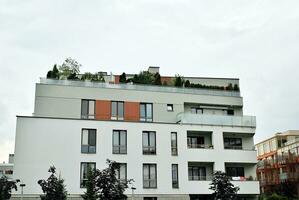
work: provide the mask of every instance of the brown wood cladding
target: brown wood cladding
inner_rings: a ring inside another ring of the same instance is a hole
[[[139,112],[140,103],[138,102],[125,102],[124,105],[124,120],[129,121],[139,121],[140,119],[140,110]]]
[[[96,100],[96,119],[109,120],[111,119],[111,101],[105,100]]]

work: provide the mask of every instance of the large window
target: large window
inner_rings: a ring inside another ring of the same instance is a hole
[[[178,164],[172,164],[172,187],[175,188],[179,188],[179,184],[178,171]]]
[[[146,188],[157,188],[157,173],[156,164],[143,164],[143,187]]]
[[[175,132],[171,132],[171,154],[174,155],[178,155],[177,142],[177,133]]]
[[[194,114],[203,114],[203,109],[201,108],[196,107],[192,107],[191,109],[191,113]]]
[[[188,136],[187,138],[187,142],[188,148],[205,148],[205,146],[204,137],[202,136]]]
[[[123,120],[124,118],[124,102],[116,101],[112,101],[111,104],[111,119],[116,120]]]
[[[121,181],[126,181],[127,179],[127,164],[125,163],[117,163],[118,167],[117,165],[116,174],[116,178]]]
[[[86,119],[95,119],[95,100],[82,100],[81,103],[81,118]]]
[[[234,177],[243,177],[245,176],[244,167],[226,167],[226,172],[227,176]]]
[[[127,152],[127,131],[125,130],[113,130],[113,154],[126,154]]]
[[[224,138],[224,148],[227,149],[242,149],[242,139],[240,138]]]
[[[80,178],[80,186],[81,188],[86,186],[87,177],[88,173],[88,170],[96,170],[96,163],[92,162],[83,162],[81,163]]]
[[[156,132],[152,131],[143,131],[142,139],[143,147],[143,154],[156,154]]]
[[[96,129],[82,129],[81,144],[81,153],[96,153]]]
[[[198,166],[189,166],[188,168],[188,172],[189,180],[206,180],[206,167]]]
[[[152,122],[153,120],[153,108],[152,103],[140,103],[140,119],[141,121],[145,121]]]

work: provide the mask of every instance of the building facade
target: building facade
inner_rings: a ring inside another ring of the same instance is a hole
[[[88,166],[101,169],[106,167],[106,158],[121,163],[118,175],[120,179],[134,179],[134,199],[141,200],[160,199],[195,200],[208,199],[212,192],[209,188],[214,170],[226,171],[232,178],[232,183],[240,188],[238,193],[241,199],[255,199],[259,191],[259,183],[256,179],[256,152],[254,148],[253,138],[256,126],[255,117],[243,115],[243,101],[239,91],[231,91],[207,89],[195,89],[146,85],[118,84],[118,76],[107,75],[105,83],[98,83],[87,81],[78,81],[41,79],[40,83],[36,83],[35,104],[33,116],[17,116],[17,122],[15,152],[15,170],[14,177],[19,179],[26,184],[24,191],[26,197],[33,198],[37,196],[42,192],[37,182],[40,178],[48,178],[47,169],[53,164],[64,179],[68,192],[72,198],[79,198],[84,191],[84,185]],[[225,86],[230,83],[239,84],[239,79],[203,78],[192,77],[195,81],[209,85]],[[131,192],[130,187],[125,193],[131,198]]]
[[[271,193],[278,189],[277,187],[284,183],[291,185],[298,192],[294,191],[299,196],[299,130],[290,130],[285,132],[275,134],[275,136],[268,139],[257,144],[256,143],[256,147],[258,154],[257,176],[260,182],[261,188],[262,193]]]

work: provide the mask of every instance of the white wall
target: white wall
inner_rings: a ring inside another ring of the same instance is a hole
[[[255,129],[247,128],[206,126],[170,124],[121,122],[113,121],[73,120],[50,119],[44,118],[22,117],[18,117],[17,124],[15,150],[15,160],[14,177],[20,179],[26,184],[25,193],[30,194],[38,194],[42,192],[37,182],[38,180],[49,176],[47,171],[50,165],[55,165],[66,182],[68,192],[72,194],[79,194],[84,191],[80,188],[80,162],[97,162],[97,168],[102,168],[106,167],[105,162],[107,158],[120,162],[127,163],[127,177],[135,179],[136,194],[186,194],[193,193],[204,194],[209,192],[208,186],[208,181],[188,181],[188,161],[201,162],[214,162],[214,169],[224,171],[224,162],[256,163],[256,151],[231,150],[223,150],[223,132],[252,133]],[[187,149],[187,130],[212,131],[214,149]],[[93,128],[97,129],[97,154],[81,154],[81,128]],[[142,163],[157,163],[158,189],[143,189],[142,184]],[[127,140],[128,144],[127,155],[112,155],[112,129],[122,129],[127,130]],[[157,141],[157,155],[142,155],[142,130],[156,131]],[[172,189],[171,176],[171,164],[179,164],[179,189]],[[258,183],[255,182],[241,185],[240,194],[258,194]],[[175,131],[178,133],[178,156],[171,156],[170,132]]]

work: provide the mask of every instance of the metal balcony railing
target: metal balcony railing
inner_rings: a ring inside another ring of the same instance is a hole
[[[183,88],[168,86],[158,86],[150,85],[126,84],[112,84],[99,82],[83,81],[77,80],[79,81],[71,80],[60,80],[54,79],[40,78],[40,84],[59,85],[69,86],[84,87],[105,88],[117,89],[132,90],[144,91],[161,92],[178,93],[189,94],[206,95],[219,96],[240,97],[240,92],[236,91],[214,90],[216,89],[203,89],[199,88],[195,89],[187,88]]]
[[[255,128],[256,126],[256,118],[253,116],[237,116],[217,115],[211,115],[197,114],[182,112],[177,115],[177,120],[179,123],[186,124],[191,124],[210,125],[227,126],[248,127]]]

